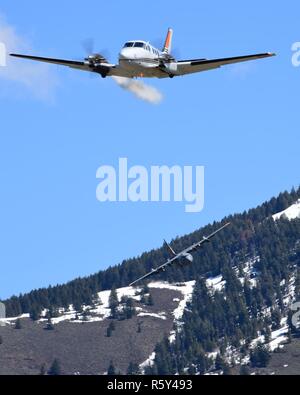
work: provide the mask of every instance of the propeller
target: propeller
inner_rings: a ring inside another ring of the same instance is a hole
[[[82,46],[86,54],[85,62],[86,61],[87,61],[91,67],[95,67],[100,64],[108,61],[106,55],[107,51],[105,50],[104,50],[99,53],[94,51],[95,45],[95,40],[92,38],[88,38],[82,41]]]
[[[86,39],[82,41],[82,46],[86,54],[89,55],[93,53],[94,53],[95,42],[93,38],[86,38]]]

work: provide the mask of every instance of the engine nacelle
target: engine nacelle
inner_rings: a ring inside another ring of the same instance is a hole
[[[176,75],[177,74],[178,66],[177,68],[177,63],[175,62],[171,62],[169,63],[165,63],[164,66],[165,70],[170,74],[172,75]]]
[[[187,253],[183,255],[183,257],[188,263],[192,263],[194,260],[194,258],[191,254]]]

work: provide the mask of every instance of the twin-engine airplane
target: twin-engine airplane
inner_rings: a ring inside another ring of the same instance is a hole
[[[183,264],[187,264],[192,263],[194,259],[192,253],[202,247],[203,244],[207,243],[217,234],[224,229],[230,225],[230,223],[226,223],[225,225],[208,236],[206,237],[204,236],[202,240],[185,249],[179,253],[176,253],[170,245],[165,241],[165,245],[166,244],[172,256],[167,262],[155,269],[152,269],[152,271],[130,284],[132,286],[139,282],[143,281],[149,277],[161,272],[165,272],[167,268],[175,263]]]
[[[154,47],[148,42],[138,40],[126,42],[119,55],[119,64],[112,64],[100,54],[96,53],[90,55],[82,61],[66,60],[24,55],[16,54],[11,54],[11,56],[70,67],[76,69],[100,74],[104,79],[108,76],[114,76],[132,78],[142,77],[149,78],[164,78],[168,77],[172,78],[178,76],[220,68],[222,66],[242,62],[275,56],[275,53],[266,53],[244,56],[209,60],[205,59],[185,60],[176,60],[171,53],[172,46],[173,30],[169,29],[164,47],[161,51]]]

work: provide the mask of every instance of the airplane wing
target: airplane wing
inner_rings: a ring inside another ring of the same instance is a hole
[[[203,239],[197,243],[196,243],[190,247],[185,250],[186,253],[189,253],[197,250],[204,244],[210,242],[211,239],[217,234],[230,225],[230,223],[226,223],[226,224],[208,236],[207,237],[203,237]]]
[[[25,59],[42,62],[47,63],[60,65],[69,67],[83,70],[87,71],[91,71],[91,70],[88,64],[84,62],[71,60],[65,60],[61,59],[49,58],[33,56],[17,54],[10,54],[10,56]]]
[[[153,275],[160,273],[161,271],[165,271],[167,267],[171,265],[176,261],[182,256],[182,252],[174,256],[171,260],[170,258],[167,262],[143,276],[132,283],[129,285],[132,286],[141,281],[144,280]],[[190,247],[183,251],[186,253],[189,253],[198,249],[199,248],[204,244],[208,242],[218,233],[230,225],[230,223],[228,223],[223,226],[208,236],[203,238],[200,242],[196,243]]]
[[[101,57],[99,58],[100,63],[96,65],[89,64],[89,62],[59,59],[53,58],[40,57],[27,55],[15,54],[10,54],[10,56],[18,58],[26,59],[35,61],[64,66],[84,71],[92,72],[100,74],[104,74],[106,76],[113,76],[128,77],[132,77],[126,70],[122,68],[118,65],[110,64],[108,62],[102,55],[97,55]]]
[[[165,271],[166,267],[170,265],[175,261],[179,259],[179,255],[176,255],[175,257],[169,260],[165,263],[157,268],[152,270],[152,271],[148,273],[142,277],[131,283],[130,286],[132,286],[139,282],[146,279],[151,276],[160,273],[161,271]]]
[[[227,65],[237,63],[271,57],[277,55],[274,53],[261,53],[263,54],[258,54],[245,56],[226,58],[208,60],[206,59],[186,60],[178,61],[177,63],[178,71],[178,75],[183,75],[211,70]]]

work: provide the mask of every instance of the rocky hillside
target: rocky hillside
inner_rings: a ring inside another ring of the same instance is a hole
[[[109,306],[111,291],[104,291],[99,293],[92,306],[84,306],[81,311],[77,311],[71,306],[66,310],[62,308],[57,312],[56,316],[50,319],[46,318],[48,311],[43,311],[43,317],[36,321],[31,320],[28,315],[2,320],[7,325],[0,328],[1,343],[0,348],[0,374],[38,374],[43,370],[48,371],[56,358],[60,362],[61,374],[104,374],[108,369],[111,361],[119,373],[126,374],[130,364],[134,366],[147,366],[149,357],[153,352],[157,343],[163,339],[164,335],[174,336],[174,328],[179,325],[186,305],[190,299],[193,289],[194,282],[174,285],[156,282],[151,284],[146,294],[142,288],[126,288],[118,289],[116,293],[119,303],[116,310],[117,317],[112,318],[112,310]]]

